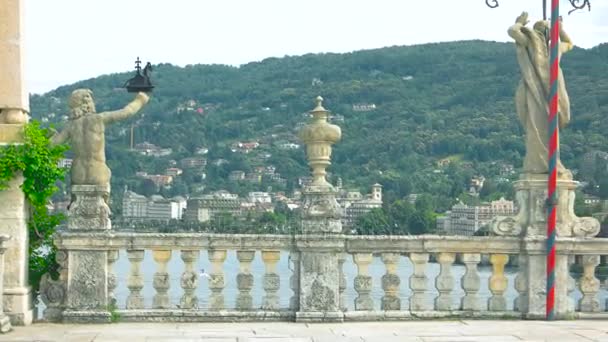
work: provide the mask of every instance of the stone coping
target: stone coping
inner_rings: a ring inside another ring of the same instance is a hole
[[[313,250],[355,253],[386,253],[390,252],[403,253],[434,253],[445,252],[452,253],[517,254],[524,251],[528,254],[545,254],[545,238],[520,238],[491,236],[479,237],[424,235],[414,236],[357,236],[335,235],[281,235],[186,233],[143,233],[107,231],[103,232],[72,232],[63,230],[56,234],[55,242],[58,248],[70,250],[84,249],[90,250],[129,249],[173,250],[223,249],[246,250]],[[557,238],[557,254],[577,254],[600,255],[608,254],[608,238]]]

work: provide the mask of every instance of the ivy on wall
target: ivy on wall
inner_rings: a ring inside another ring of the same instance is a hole
[[[42,275],[48,272],[54,279],[57,275],[57,264],[55,260],[55,249],[52,239],[56,226],[65,218],[63,214],[49,214],[47,207],[51,197],[58,189],[57,182],[64,179],[65,169],[58,166],[58,162],[63,158],[63,153],[69,148],[65,145],[58,145],[52,146],[49,139],[50,133],[49,129],[41,128],[39,122],[34,120],[24,126],[24,140],[22,144],[4,146],[0,147],[0,191],[7,189],[10,181],[17,173],[22,172],[24,179],[21,188],[29,204],[29,218],[28,222],[29,242],[29,281],[34,291],[38,291]]]

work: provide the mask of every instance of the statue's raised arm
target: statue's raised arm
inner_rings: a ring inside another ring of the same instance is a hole
[[[522,12],[522,14],[516,18],[515,24],[508,28],[508,34],[515,40],[517,44],[525,46],[528,45],[529,41],[527,34],[530,30],[526,26],[529,21],[527,12]]]
[[[573,49],[573,44],[570,38],[570,37],[565,31],[563,27],[563,22],[561,16],[560,18],[560,23],[559,27],[560,31],[560,51],[561,53],[565,53]]]
[[[110,123],[122,120],[127,118],[135,114],[149,101],[149,96],[142,92],[140,92],[136,95],[135,99],[122,109],[120,110],[101,113],[99,114],[102,118],[105,123]]]

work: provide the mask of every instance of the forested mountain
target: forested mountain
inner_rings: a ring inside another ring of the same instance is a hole
[[[107,130],[107,156],[113,175],[114,194],[118,196],[123,186],[140,187],[141,180],[135,177],[135,172],[163,173],[171,161],[193,156],[199,147],[208,147],[206,179],[195,173],[185,172],[168,194],[193,193],[205,186],[206,190],[224,188],[238,192],[256,187],[228,182],[228,174],[235,170],[251,171],[254,167],[273,165],[287,182],[286,186],[265,181],[262,186],[273,185],[273,189],[294,188],[298,177],[308,173],[303,149],[281,148],[286,143],[297,143],[296,127],[309,119],[305,113],[314,107],[313,99],[319,94],[325,98],[324,106],[333,112],[333,122],[342,127],[343,139],[335,146],[331,168],[333,182],[340,176],[346,185],[366,191],[374,182],[382,183],[389,199],[401,198],[410,193],[428,193],[434,196],[438,211],[446,208],[467,189],[472,176],[483,175],[495,188],[485,192],[507,192],[510,187],[498,174],[504,165],[521,166],[524,149],[522,130],[517,119],[513,97],[520,77],[513,44],[482,41],[464,41],[411,46],[399,46],[341,54],[312,54],[271,58],[237,67],[221,65],[189,65],[184,68],[162,63],[154,66],[153,79],[156,85],[151,101],[144,111],[128,121],[116,124]],[[569,168],[578,169],[584,154],[596,150],[608,151],[608,121],[604,119],[608,111],[608,43],[586,50],[578,48],[563,56],[562,65],[572,105],[572,121],[561,137],[561,157]],[[67,100],[72,90],[86,86],[94,91],[98,111],[120,108],[128,103],[133,95],[120,88],[133,72],[101,76],[62,87],[43,95],[33,95],[31,101],[33,118],[49,118],[61,127],[61,116],[68,114]],[[136,144],[146,141],[174,151],[172,155],[157,158],[143,156],[129,150],[131,125]],[[248,154],[231,152],[231,143],[257,141],[262,145]],[[226,159],[229,163],[214,165],[218,159]],[[438,162],[447,158],[451,163],[438,166]]]

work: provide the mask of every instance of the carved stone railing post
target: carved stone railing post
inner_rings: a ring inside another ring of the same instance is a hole
[[[209,309],[214,311],[221,310],[225,308],[223,291],[225,286],[223,264],[227,255],[226,250],[221,250],[213,249],[208,251],[208,256],[211,263],[211,270],[209,282],[209,288],[211,292],[209,302]]]
[[[239,272],[237,276],[237,287],[239,292],[236,301],[236,309],[241,311],[252,310],[252,298],[251,293],[254,283],[254,278],[252,273],[251,275],[251,264],[255,255],[255,251],[237,251],[236,253],[239,264]]]
[[[583,296],[579,303],[580,311],[585,312],[600,312],[599,300],[596,298],[601,284],[595,275],[595,270],[600,260],[599,256],[595,255],[582,255],[583,275],[580,280],[580,291],[582,292]]]
[[[167,271],[167,264],[172,255],[172,250],[153,250],[152,252],[154,261],[157,263],[157,270],[154,275],[153,280],[153,286],[156,291],[156,293],[153,298],[153,302],[152,307],[156,309],[170,308],[170,300],[167,292],[170,286],[169,274]]]
[[[299,136],[306,146],[306,152],[313,178],[312,183],[303,189],[304,198],[301,211],[301,235],[296,236],[296,247],[300,254],[300,263],[299,310],[296,314],[296,321],[343,321],[344,315],[340,308],[339,299],[339,282],[340,274],[338,256],[344,252],[344,239],[341,221],[342,211],[336,199],[337,192],[325,177],[326,173],[325,169],[330,165],[331,145],[338,141],[341,136],[340,128],[327,122],[329,112],[322,105],[322,98],[318,97],[316,106],[310,113],[313,117],[312,122],[300,130]]]
[[[183,309],[198,309],[198,299],[195,293],[198,285],[199,274],[195,268],[200,254],[200,250],[182,250],[180,254],[184,264],[184,271],[180,279],[180,284],[184,292],[181,298],[179,307]]]
[[[4,312],[3,303],[3,280],[5,264],[4,261],[4,253],[6,249],[4,243],[9,239],[9,235],[0,235],[0,333],[5,333],[11,330],[11,326],[10,319]]]
[[[53,280],[50,274],[44,274],[41,279],[40,288],[40,294],[42,302],[44,303],[46,307],[43,313],[44,319],[50,322],[61,322],[63,318],[63,311],[65,310],[67,285],[68,257],[66,250],[58,250],[55,255],[55,259],[58,264],[58,270],[59,276],[57,280]]]
[[[440,272],[436,279],[435,284],[439,294],[435,301],[435,308],[439,311],[452,311],[452,298],[451,293],[454,287],[454,278],[451,273],[451,267],[455,260],[455,253],[447,253],[443,252],[437,254],[437,260],[440,265]]]
[[[345,292],[347,285],[347,281],[346,276],[344,273],[343,267],[346,260],[346,255],[345,253],[341,253],[338,257],[339,277],[339,306],[340,310],[345,311],[347,310],[345,298]]]
[[[492,294],[488,301],[488,309],[491,311],[506,311],[506,301],[504,294],[507,288],[508,281],[504,273],[504,268],[507,263],[509,258],[507,254],[492,254],[490,257],[490,261],[492,265],[492,274],[489,280],[489,288]]]
[[[277,274],[276,269],[277,264],[280,258],[280,251],[262,251],[262,257],[265,267],[265,274],[263,280],[263,286],[265,293],[263,300],[262,307],[263,310],[278,310],[280,306],[278,292],[280,288],[280,276]]]
[[[429,253],[410,253],[410,259],[413,265],[413,273],[410,278],[409,284],[412,291],[412,295],[410,299],[410,311],[428,311],[432,309],[427,293],[427,283],[428,279],[426,275],[426,270],[429,257]]]
[[[115,263],[119,257],[119,250],[109,250],[108,253],[108,301],[109,305],[115,308],[117,304],[115,294],[114,292],[117,286],[117,278],[115,273],[113,269]]]
[[[462,256],[462,261],[465,265],[466,271],[462,277],[461,284],[462,288],[465,292],[465,296],[461,299],[461,308],[462,310],[478,312],[482,310],[481,302],[478,295],[478,292],[480,288],[480,279],[477,266],[481,260],[481,255],[477,253],[464,253]]]
[[[295,312],[299,311],[300,301],[299,292],[300,286],[300,253],[296,251],[291,251],[289,255],[290,263],[290,267],[292,274],[290,277],[290,287],[293,291],[293,295],[290,300],[290,309]]]
[[[144,299],[141,294],[144,284],[144,278],[141,269],[141,264],[144,258],[145,252],[144,250],[127,250],[127,256],[130,263],[130,270],[127,282],[127,286],[130,292],[127,298],[126,307],[128,309],[144,309]]]
[[[382,310],[401,310],[401,301],[399,295],[399,291],[400,279],[397,273],[397,269],[400,258],[400,253],[382,253],[381,258],[385,265],[386,272],[382,277],[382,287],[384,291],[384,295],[381,301],[381,306]]]
[[[358,296],[355,300],[355,310],[360,311],[369,311],[373,310],[373,301],[370,295],[372,288],[372,278],[368,272],[369,266],[373,260],[373,257],[372,253],[355,253],[353,256],[353,260],[357,267],[358,272],[354,279],[354,288],[358,294]]]

